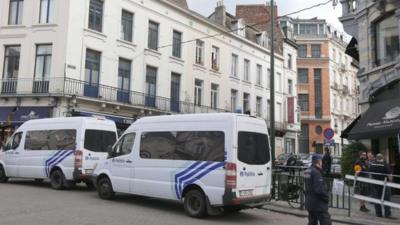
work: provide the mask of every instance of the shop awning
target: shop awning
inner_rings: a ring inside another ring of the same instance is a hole
[[[348,139],[358,140],[361,139],[369,139],[382,137],[386,137],[397,136],[400,131],[400,98],[395,98],[397,99],[392,99],[374,103],[370,105],[370,108],[362,115],[348,134]]]
[[[22,123],[28,120],[33,119],[47,118],[50,116],[50,112],[51,108],[47,107],[0,107],[0,122],[7,123],[15,124],[16,123]]]

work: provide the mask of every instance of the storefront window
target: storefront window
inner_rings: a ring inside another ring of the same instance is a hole
[[[392,15],[380,21],[375,24],[376,40],[376,62],[377,66],[394,61],[398,56],[400,52],[399,49],[399,41],[398,20],[393,13]]]

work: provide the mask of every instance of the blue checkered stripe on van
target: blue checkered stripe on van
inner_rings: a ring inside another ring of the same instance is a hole
[[[179,199],[181,199],[183,189],[187,186],[199,180],[213,171],[225,165],[225,162],[216,162],[203,161],[199,162],[196,162],[192,164],[188,167],[182,171],[175,174],[174,177],[174,186],[176,197]]]
[[[73,154],[74,152],[74,150],[62,150],[58,151],[50,157],[45,161],[45,171],[47,178],[50,174],[50,172],[53,167],[60,163],[69,156]]]

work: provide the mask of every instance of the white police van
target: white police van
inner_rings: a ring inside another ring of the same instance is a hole
[[[99,196],[103,199],[111,199],[116,192],[133,194],[182,201],[187,215],[194,217],[201,217],[207,214],[214,214],[222,209],[230,211],[238,211],[245,208],[261,207],[270,196],[271,176],[270,148],[267,127],[264,120],[245,115],[222,113],[220,114],[201,114],[160,116],[148,117],[140,119],[130,126],[110,151],[109,158],[98,163],[93,174],[93,179],[98,191]]]
[[[50,178],[51,186],[55,189],[71,188],[78,182],[84,181],[88,186],[92,186],[90,177],[95,167],[96,163],[102,159],[106,159],[108,146],[112,146],[117,141],[117,130],[114,122],[100,118],[82,117],[69,117],[65,118],[35,119],[27,121],[18,128],[0,153],[0,182],[6,182],[9,177],[28,178],[32,178],[38,181],[43,181],[43,179]]]

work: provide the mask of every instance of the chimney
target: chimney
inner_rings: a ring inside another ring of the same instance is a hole
[[[223,0],[221,0],[217,2],[217,6],[215,10],[215,22],[221,25],[225,26],[226,24],[226,8],[223,2]]]

